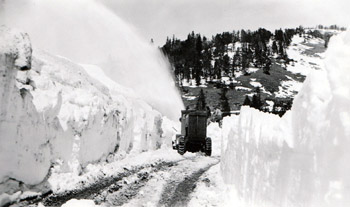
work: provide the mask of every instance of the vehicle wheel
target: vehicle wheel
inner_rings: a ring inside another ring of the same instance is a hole
[[[179,137],[179,140],[178,149],[177,149],[179,154],[182,155],[185,153],[185,141],[184,137]]]
[[[206,138],[205,153],[206,156],[211,156],[212,150],[212,143],[211,138]]]

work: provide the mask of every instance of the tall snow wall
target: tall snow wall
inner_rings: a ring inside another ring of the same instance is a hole
[[[38,50],[32,51],[28,35],[5,27],[1,25],[0,30],[0,167],[0,193],[13,193],[19,190],[50,188],[45,181],[52,165],[60,165],[63,172],[72,172],[79,173],[81,169],[89,163],[98,161],[113,160],[114,153],[139,153],[143,151],[158,149],[161,145],[170,143],[173,131],[170,120],[166,120],[161,114],[139,98],[129,89],[122,87],[104,75],[103,70],[95,66],[79,65],[65,58],[52,55]]]
[[[324,70],[313,71],[306,79],[302,88],[295,100],[291,111],[281,118],[273,115],[260,112],[250,108],[243,108],[239,119],[228,127],[227,145],[223,153],[221,167],[222,175],[227,183],[234,184],[240,197],[250,206],[333,206],[350,206],[350,167],[348,163],[350,158],[350,32],[346,32],[331,39],[326,55]],[[223,122],[231,123],[229,119]]]

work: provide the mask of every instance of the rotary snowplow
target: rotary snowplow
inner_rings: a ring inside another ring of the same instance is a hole
[[[186,152],[197,152],[201,151],[205,153],[206,156],[211,156],[212,148],[212,143],[211,138],[207,137],[207,132],[206,134],[207,128],[207,111],[203,110],[182,110],[181,113],[182,114],[180,119],[181,123],[181,134],[177,134],[174,142],[173,140],[173,149],[178,151],[178,153],[182,155]]]

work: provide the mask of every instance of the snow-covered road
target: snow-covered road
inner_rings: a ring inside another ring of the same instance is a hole
[[[125,206],[142,206],[142,204],[147,203],[146,207],[147,206],[186,206],[191,199],[191,194],[196,187],[196,185],[203,173],[205,172],[213,166],[219,163],[218,158],[213,157],[211,158],[200,155],[198,155],[191,157],[193,156],[186,157],[186,159],[178,162],[176,166],[172,167],[160,172],[156,175],[154,177],[150,183],[145,189],[148,193],[142,194],[128,205]],[[149,195],[153,196],[154,199],[149,200]]]
[[[177,152],[167,151],[174,156],[166,157],[147,164],[132,164],[119,169],[115,172],[113,176],[106,176],[101,178],[96,182],[88,184],[79,189],[68,190],[58,193],[53,193],[33,199],[23,201],[18,205],[23,206],[43,204],[45,206],[60,206],[70,200],[75,199],[84,199],[93,200],[95,204],[102,206],[187,206],[192,199],[192,194],[196,188],[198,182],[210,182],[210,180],[202,178],[203,174],[207,172],[212,167],[219,163],[219,157],[206,157],[199,153],[187,153],[183,156],[179,156],[172,154]],[[165,152],[159,152],[159,156]]]

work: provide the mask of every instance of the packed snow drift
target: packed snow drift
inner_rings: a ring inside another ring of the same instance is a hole
[[[336,36],[331,39],[324,63],[326,67],[310,72],[295,100],[291,111],[287,112],[282,118],[272,115],[259,112],[254,109],[243,107],[239,119],[229,118],[224,120],[224,124],[232,126],[225,129],[228,141],[222,159],[221,165],[222,175],[226,183],[233,184],[237,190],[237,194],[249,206],[350,206],[350,180],[348,162],[350,158],[350,108],[350,32]]]
[[[47,52],[37,49],[32,52],[31,44],[27,34],[1,26],[0,31],[0,69],[1,74],[0,101],[1,105],[0,134],[0,164],[1,168],[0,177],[0,205],[19,198],[24,194],[19,193],[13,194],[18,191],[51,189],[46,180],[50,167],[55,166],[55,173],[69,172],[76,175],[80,174],[83,167],[92,162],[103,161],[113,161],[118,155],[137,153],[158,149],[165,145],[170,145],[176,124],[153,108],[132,90],[124,87],[107,77],[102,69],[93,65],[79,65],[64,57],[52,55]],[[15,196],[7,196],[11,194]]]

